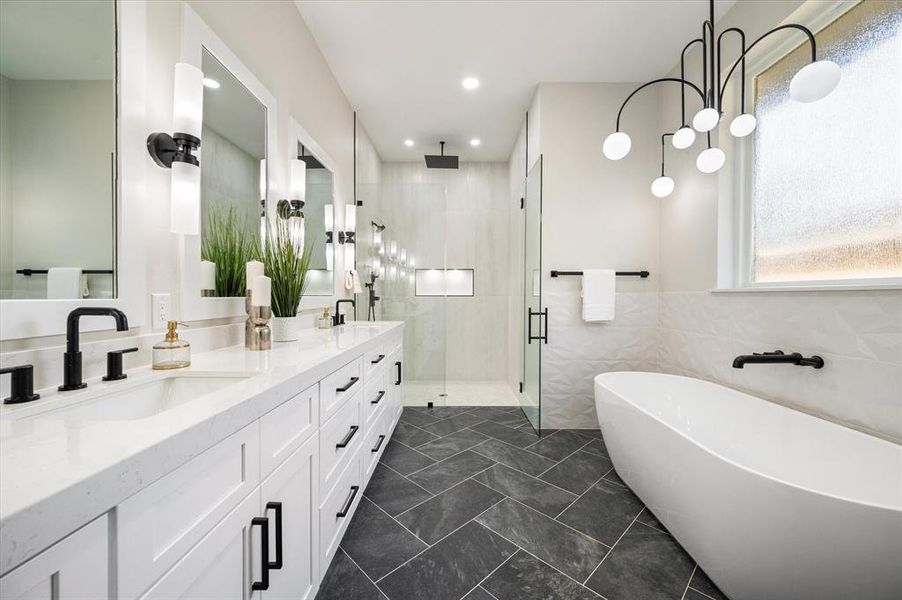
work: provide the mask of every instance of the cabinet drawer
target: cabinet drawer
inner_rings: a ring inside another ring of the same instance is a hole
[[[263,416],[260,421],[261,427],[261,477],[265,477],[316,431],[319,424],[318,414],[319,406],[319,385],[315,384]]]
[[[320,422],[325,423],[339,410],[344,400],[359,392],[363,386],[363,357],[361,356],[346,364],[323,379],[320,383]]]
[[[109,564],[109,529],[107,516],[103,515],[0,578],[0,597],[4,600],[43,600],[107,598],[112,596],[109,586],[108,570]]]
[[[387,385],[387,372],[381,369],[373,378],[368,378],[367,383],[364,389],[364,394],[362,400],[362,408],[364,416],[364,423],[368,429],[371,425],[376,414],[389,404],[389,390]]]
[[[365,380],[369,381],[370,377],[385,366],[388,361],[388,353],[382,345],[379,346],[365,353],[363,358],[364,360],[364,364]]]
[[[322,494],[327,494],[331,489],[348,462],[362,444],[364,429],[359,401],[362,397],[362,393],[351,399],[342,406],[337,414],[320,429],[320,489]]]
[[[121,503],[118,508],[118,534],[119,598],[136,598],[183,556],[259,484],[259,422],[254,422]]]
[[[365,488],[368,481],[388,443],[390,436],[389,428],[393,418],[393,415],[386,405],[377,411],[376,417],[373,421],[367,428],[366,442],[361,450],[361,460],[364,467],[363,480]]]
[[[252,520],[259,515],[260,489],[256,489],[227,515],[163,576],[142,596],[141,600],[207,599],[228,600],[240,600],[252,597],[251,582],[262,580],[260,528],[252,527]]]
[[[361,480],[361,469],[358,455],[354,455],[345,468],[333,489],[321,504],[319,511],[320,527],[319,564],[323,572],[327,569],[347,527],[350,522],[363,494],[363,488]]]

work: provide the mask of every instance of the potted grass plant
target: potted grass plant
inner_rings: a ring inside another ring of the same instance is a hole
[[[215,297],[243,297],[246,293],[246,283],[245,268],[248,261],[258,259],[261,251],[258,239],[246,216],[240,215],[234,206],[220,207],[211,207],[204,229],[201,242],[201,259],[215,263]]]
[[[295,240],[286,221],[278,218],[268,232],[266,245],[262,252],[265,274],[272,280],[271,301],[273,314],[272,323],[272,340],[278,342],[296,341],[299,337],[300,323],[297,313],[300,302],[305,292],[308,282],[307,278],[312,254],[312,243],[308,240],[306,245],[302,246]]]

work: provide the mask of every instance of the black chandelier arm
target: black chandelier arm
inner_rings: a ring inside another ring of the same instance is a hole
[[[682,51],[680,64],[681,68],[680,75],[681,79],[685,80],[685,55],[688,49],[693,45],[697,43],[702,44],[702,63],[703,87],[707,88],[707,77],[706,60],[707,50],[704,38],[696,38],[688,43]],[[681,125],[684,127],[688,126],[686,119],[685,82],[681,86]]]
[[[647,87],[658,83],[671,81],[673,82],[682,83],[691,87],[704,99],[704,93],[696,85],[689,81],[682,78],[665,77],[646,82],[634,90],[624,101],[619,110],[617,115],[615,131],[620,131],[620,122],[622,113],[625,107],[632,97],[636,95],[638,92]]]
[[[815,37],[811,30],[804,26],[797,24],[783,24],[763,34],[748,46],[734,63],[723,81],[723,86],[718,92],[719,97],[722,101],[722,97],[730,78],[739,64],[744,62],[745,57],[757,44],[770,35],[779,31],[787,29],[796,29],[804,33],[808,38],[811,49],[811,62],[817,62],[817,50]]]
[[[661,137],[661,176],[664,177],[665,175],[665,141],[666,137],[673,136],[675,133],[664,133]]]
[[[745,32],[741,29],[734,27],[730,27],[719,34],[717,41],[717,56],[718,64],[722,64],[721,54],[722,46],[722,39],[727,33],[732,32],[738,33],[741,44],[741,56],[739,60],[741,63],[741,71],[740,114],[745,114],[746,82],[746,61],[745,57],[746,49],[746,41]],[[718,95],[717,98],[717,107],[719,112],[723,112],[722,102],[723,98],[723,87],[721,83],[720,71],[718,71],[717,84]]]
[[[704,64],[704,82],[703,86],[704,90],[704,106],[706,109],[709,105],[709,101],[713,104],[714,95],[712,90],[715,84],[715,74],[716,68],[715,61],[715,45],[713,19],[713,0],[712,1],[712,20],[704,22],[702,28],[703,50],[703,61],[707,63],[708,58],[706,54],[710,53],[710,64]],[[710,68],[710,80],[708,72]]]

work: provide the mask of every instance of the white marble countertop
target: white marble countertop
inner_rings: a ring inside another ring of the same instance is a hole
[[[170,376],[173,371],[152,371],[149,366],[128,372],[128,380],[116,382],[89,381],[86,390],[61,394],[53,390],[39,390],[42,399],[25,405],[3,406],[0,413],[0,575],[113,507],[152,482],[237,431],[350,360],[385,340],[384,334],[402,329],[401,322],[353,323],[329,330],[305,330],[297,342],[274,343],[271,351],[253,352],[238,346],[192,355],[192,365],[178,373],[247,375],[245,379],[226,388],[147,418],[136,420],[85,421],[65,420],[35,413],[81,403],[107,390],[111,393],[127,381],[132,383]]]

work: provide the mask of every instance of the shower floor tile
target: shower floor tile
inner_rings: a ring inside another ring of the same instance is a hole
[[[406,407],[402,419],[405,425],[395,433],[364,494],[362,503],[322,583],[316,600],[509,600],[634,600],[638,598],[685,600],[726,600],[724,596],[615,473],[598,430],[557,430],[536,437],[519,407],[474,405],[469,407]],[[451,418],[447,426],[431,427]]]

